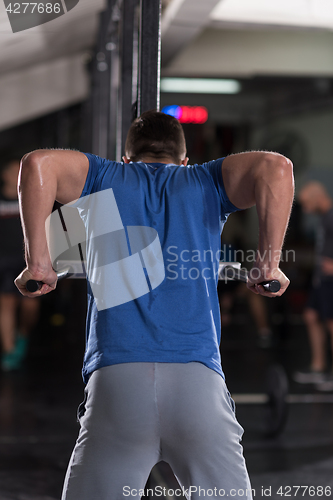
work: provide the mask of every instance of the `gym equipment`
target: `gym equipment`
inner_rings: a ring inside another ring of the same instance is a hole
[[[26,288],[29,292],[33,293],[41,289],[44,283],[40,281],[34,280],[29,280],[26,284]],[[68,278],[73,276],[74,272],[73,268],[70,266],[66,266],[62,271],[58,271],[57,273],[58,281],[63,279]]]
[[[82,273],[82,263],[84,264],[83,260],[77,261],[72,261],[58,260],[54,268],[57,273],[58,280],[72,277],[73,278],[83,278],[87,277]],[[231,263],[219,263],[219,280],[239,280],[247,283],[248,272],[244,269],[240,269],[240,263],[233,262]],[[280,283],[276,280],[269,281],[265,281],[260,283],[266,290],[276,294],[280,289]],[[27,290],[32,293],[34,293],[42,287],[43,283],[35,280],[29,280],[26,285]]]
[[[239,267],[232,265],[233,263],[220,263],[219,268],[219,279],[226,279],[238,280],[244,282],[248,282],[248,271],[244,269],[240,269],[240,263]],[[273,293],[277,293],[281,287],[279,280],[271,280],[269,281],[264,281],[260,283],[264,288],[265,290]]]
[[[161,50],[161,18],[162,0],[108,0],[106,10],[101,13],[96,50],[91,62],[92,80],[92,91],[87,107],[86,138],[88,142],[85,147],[93,153],[102,157],[114,159],[120,161],[123,154],[126,136],[132,121],[146,111],[152,109],[160,110],[160,72]]]

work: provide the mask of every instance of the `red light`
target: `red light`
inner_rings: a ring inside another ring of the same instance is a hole
[[[200,107],[199,105],[196,109],[196,123],[205,123],[208,119],[208,110],[204,107]]]
[[[206,122],[208,118],[208,111],[206,107],[202,106],[180,106],[181,110],[181,115],[180,113],[179,119],[180,123],[189,123],[202,124]]]

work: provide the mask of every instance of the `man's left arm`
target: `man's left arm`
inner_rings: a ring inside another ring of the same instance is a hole
[[[255,293],[273,297],[284,293],[289,284],[289,280],[279,268],[280,256],[293,202],[294,192],[293,165],[290,160],[277,153],[255,152],[250,152],[228,156],[222,163],[222,173],[225,189],[230,201],[240,209],[244,209],[256,206],[259,222],[259,240],[256,261],[250,273],[248,287]],[[282,289],[276,294],[266,292],[263,287],[257,284],[263,280],[279,279]]]

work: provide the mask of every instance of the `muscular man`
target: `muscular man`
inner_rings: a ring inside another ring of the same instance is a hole
[[[260,230],[256,269],[248,285],[253,292],[272,297],[258,282],[277,278],[281,283],[280,296],[290,282],[277,266],[293,199],[293,178],[291,161],[278,154],[258,152],[244,153],[198,165],[187,165],[186,148],[182,127],[174,117],[150,110],[133,122],[128,134],[123,162],[119,163],[74,151],[34,151],[23,158],[19,187],[26,246],[27,267],[15,281],[23,295],[36,296],[52,291],[56,285],[56,276],[51,266],[45,232],[45,220],[50,213],[55,199],[66,205],[75,200],[89,237],[87,242],[88,294],[87,341],[83,370],[86,398],[79,411],[81,430],[67,470],[62,500],[117,500],[126,497],[140,497],[152,467],[162,459],[169,463],[188,497],[194,500],[203,497],[203,490],[215,499],[223,495],[251,498],[250,484],[240,442],[243,430],[236,420],[234,404],[226,387],[219,354],[220,322],[216,284],[222,226],[231,212],[257,205]],[[96,195],[106,197],[110,207],[94,219]],[[24,286],[28,279],[42,280],[44,284],[39,292],[29,294]],[[100,219],[111,226],[111,235],[93,236],[101,233]],[[140,279],[147,284],[147,292],[137,292]],[[122,268],[116,281],[105,277]],[[126,265],[134,265],[131,281]],[[105,298],[99,293],[105,289]]]
[[[320,215],[320,223],[318,227],[317,237],[315,270],[313,276],[313,285],[307,305],[304,313],[304,317],[307,328],[311,351],[311,362],[309,370],[295,372],[294,377],[298,383],[317,383],[320,390],[333,390],[333,376],[326,374],[327,365],[326,326],[329,332],[333,350],[333,201],[322,184],[315,181],[310,181],[301,188],[298,199],[305,213],[315,213]]]

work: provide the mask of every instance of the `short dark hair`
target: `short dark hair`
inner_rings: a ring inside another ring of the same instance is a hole
[[[177,119],[171,116],[155,110],[150,110],[145,112],[132,123],[128,133],[125,145],[125,153],[127,157],[133,161],[140,161],[146,156],[153,156],[157,159],[166,157],[171,158],[178,163],[182,161],[186,155],[186,143],[183,128]]]

